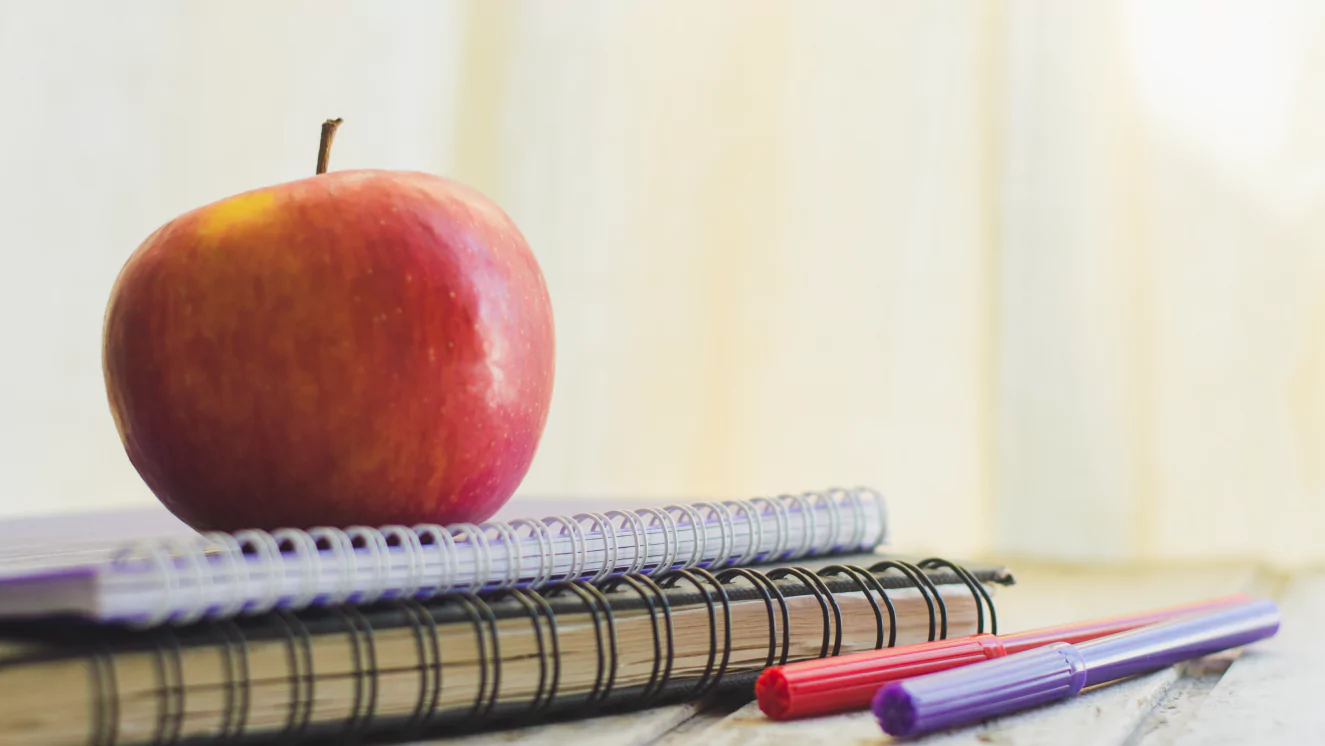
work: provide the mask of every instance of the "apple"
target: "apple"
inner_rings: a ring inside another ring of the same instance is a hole
[[[155,495],[177,516],[198,530],[470,522],[486,520],[510,498],[530,466],[547,418],[554,378],[554,336],[551,304],[541,270],[518,228],[498,206],[478,192],[454,181],[423,173],[382,170],[323,172],[337,119],[324,125],[318,175],[233,196],[181,215],[151,234],[128,259],[112,289],[104,322],[103,365],[111,411],[129,459]]]

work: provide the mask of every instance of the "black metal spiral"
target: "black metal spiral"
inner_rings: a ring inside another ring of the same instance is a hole
[[[353,688],[346,718],[338,723],[315,722],[318,672],[315,668],[315,637],[303,615],[277,609],[269,615],[269,627],[283,644],[289,684],[289,715],[281,729],[264,734],[250,732],[253,703],[250,644],[243,627],[231,621],[202,623],[222,659],[221,706],[214,735],[222,743],[265,734],[283,743],[337,735],[342,743],[376,735],[388,727],[413,735],[431,732],[444,723],[470,725],[498,719],[530,721],[575,706],[588,713],[621,700],[623,660],[620,640],[623,608],[631,609],[630,620],[648,620],[650,665],[630,681],[630,702],[637,705],[703,697],[721,688],[726,680],[753,671],[750,659],[733,670],[734,651],[758,649],[760,637],[736,640],[733,597],[761,601],[767,628],[760,668],[792,661],[792,597],[813,596],[823,631],[816,655],[827,658],[844,652],[844,612],[838,596],[857,593],[871,609],[874,623],[873,649],[897,645],[900,613],[889,589],[898,574],[926,606],[929,640],[945,638],[950,630],[949,608],[931,573],[946,573],[948,583],[964,585],[975,603],[976,632],[997,631],[997,618],[990,593],[975,575],[962,566],[937,557],[915,563],[886,558],[868,567],[836,563],[813,572],[802,567],[726,568],[716,573],[697,567],[675,569],[658,575],[625,574],[595,584],[582,580],[554,583],[539,590],[512,586],[481,594],[454,594],[425,604],[409,598],[382,603],[375,612],[351,605],[332,606],[326,615],[348,642]],[[191,645],[168,626],[151,634],[157,712],[150,743],[171,746],[194,735],[183,733],[187,712],[184,652]],[[408,629],[418,663],[418,695],[402,714],[384,717],[377,635],[387,628]],[[89,744],[114,746],[121,738],[123,707],[111,651],[103,648],[88,653],[94,694]],[[448,697],[442,641],[445,624],[454,623],[457,609],[473,633],[476,686],[472,700],[453,711],[456,696]],[[677,679],[677,597],[699,598],[685,603],[707,616],[707,643],[701,671],[684,682]],[[528,699],[503,701],[503,635],[530,635],[538,669]],[[567,698],[566,619],[586,617],[592,629],[592,677],[583,696]]]

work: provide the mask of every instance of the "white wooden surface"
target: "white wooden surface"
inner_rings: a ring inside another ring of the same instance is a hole
[[[1215,656],[1094,690],[1073,700],[906,742],[924,746],[1060,746],[1197,746],[1205,744],[1325,744],[1325,708],[1318,701],[1325,688],[1325,645],[1315,641],[1325,622],[1325,574],[1305,574],[1287,579],[1241,567],[1082,569],[1015,563],[1019,584],[998,594],[1001,630],[1008,631],[1134,611],[1240,591],[1278,598],[1284,618],[1280,635],[1241,652]],[[880,744],[892,741],[865,712],[778,723],[766,719],[754,704],[729,703],[672,705],[638,712],[425,742],[448,746],[574,743],[583,746],[711,744],[715,746],[787,746]]]

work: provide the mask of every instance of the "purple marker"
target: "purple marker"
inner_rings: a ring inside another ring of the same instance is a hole
[[[873,710],[884,731],[893,736],[906,736],[960,725],[1077,695],[1084,688],[1151,671],[1272,636],[1278,630],[1280,619],[1276,605],[1271,600],[1261,600],[1185,617],[1078,644],[1060,643],[964,667],[890,683],[880,689],[873,702]]]

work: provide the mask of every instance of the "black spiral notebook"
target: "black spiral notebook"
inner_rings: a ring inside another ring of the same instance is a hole
[[[509,723],[690,700],[721,691],[750,690],[758,673],[769,665],[997,629],[992,587],[1014,582],[1003,566],[959,565],[938,559],[910,562],[870,553],[766,568],[685,569],[521,588],[356,605],[339,604],[141,630],[74,619],[0,622],[0,743],[39,746],[174,744],[389,740]]]

